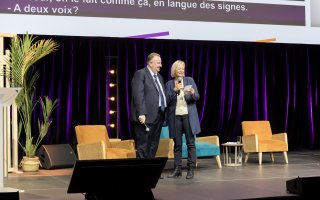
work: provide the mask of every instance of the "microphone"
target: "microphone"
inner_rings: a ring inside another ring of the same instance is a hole
[[[144,122],[146,132],[149,132],[150,130],[150,129]]]
[[[182,77],[178,77],[178,84],[181,84],[182,82]],[[180,92],[181,88],[177,93],[179,96]]]

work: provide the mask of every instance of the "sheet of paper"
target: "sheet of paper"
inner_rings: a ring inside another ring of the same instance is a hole
[[[192,85],[186,85],[184,88],[184,90],[190,90],[191,87],[192,89]]]

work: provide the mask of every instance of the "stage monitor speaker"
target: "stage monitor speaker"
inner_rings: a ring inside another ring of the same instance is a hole
[[[297,194],[310,196],[311,195],[315,195],[319,192],[320,178],[320,177],[297,177],[299,178],[292,179],[287,181],[286,184],[287,191],[291,193]]]
[[[115,159],[93,160],[77,160],[74,166],[73,173],[71,177],[67,193],[85,193],[86,199],[104,200],[107,199],[130,199],[149,200],[153,200],[154,198],[151,188],[155,188],[167,161],[168,157],[156,157],[158,158],[146,159]]]
[[[55,144],[53,145],[43,145],[37,150],[36,154],[40,159],[41,167],[45,169],[46,169],[69,168],[74,166],[74,164],[76,161],[76,157],[74,152],[72,148],[69,144]]]
[[[19,191],[14,192],[6,191],[1,191],[0,189],[0,199],[3,200],[19,200]]]

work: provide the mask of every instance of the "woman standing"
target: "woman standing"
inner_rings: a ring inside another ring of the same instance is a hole
[[[173,63],[171,70],[171,77],[174,78],[166,83],[166,93],[168,109],[168,120],[169,132],[170,138],[174,138],[174,171],[167,178],[180,177],[182,174],[181,170],[182,160],[182,138],[183,132],[185,135],[188,152],[188,156],[187,165],[188,169],[186,178],[190,179],[194,177],[194,168],[196,164],[196,158],[195,135],[201,131],[196,104],[196,101],[200,99],[197,87],[192,77],[185,77],[185,64],[182,60],[178,60]]]

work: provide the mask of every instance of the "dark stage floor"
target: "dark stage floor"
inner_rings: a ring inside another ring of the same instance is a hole
[[[176,179],[170,179],[165,176],[170,173],[173,166],[173,161],[169,159],[163,172],[165,178],[159,180],[156,188],[152,189],[154,195],[157,200],[208,200],[213,199],[217,200],[222,199],[284,199],[290,198],[295,199],[297,196],[286,191],[286,181],[300,177],[315,177],[320,176],[320,151],[302,151],[292,151],[288,153],[289,164],[285,164],[282,153],[275,154],[275,162],[271,163],[269,154],[263,154],[263,163],[259,167],[256,153],[252,154],[248,162],[236,167],[228,167],[224,166],[219,169],[214,158],[206,158],[198,159],[198,166],[195,172],[195,178],[190,180],[185,179],[186,174],[186,170],[183,171],[183,176]],[[40,200],[44,199],[59,200],[74,200],[85,199],[83,194],[67,194],[67,190],[72,169],[61,169],[59,170],[42,170],[38,173],[25,173],[21,174],[9,173],[8,177],[5,177],[4,182],[5,187],[15,188],[21,190],[20,195],[20,200]],[[223,164],[223,156],[221,156],[221,161]]]

